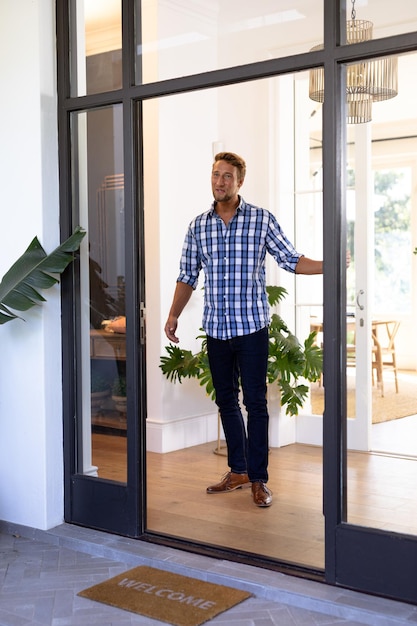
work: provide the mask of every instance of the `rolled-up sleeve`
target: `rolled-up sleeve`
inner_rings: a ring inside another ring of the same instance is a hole
[[[288,271],[295,273],[297,264],[302,254],[297,251],[288,239],[282,230],[275,217],[271,213],[267,239],[267,247],[268,251],[276,261],[278,265]]]
[[[183,245],[180,263],[180,273],[177,279],[177,282],[182,282],[189,285],[194,289],[196,289],[201,268],[201,261],[198,247],[195,236],[193,232],[192,225],[190,225],[187,231]]]

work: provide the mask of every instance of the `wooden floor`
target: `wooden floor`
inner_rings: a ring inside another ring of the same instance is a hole
[[[265,509],[255,507],[252,502],[250,489],[241,489],[231,493],[211,495],[206,494],[206,487],[218,481],[227,469],[225,457],[213,453],[216,442],[164,454],[147,453],[147,528],[158,533],[194,540],[206,544],[227,547],[243,552],[253,553],[317,569],[324,568],[324,519],[322,513],[322,450],[318,447],[295,444],[271,450],[269,462],[269,486],[273,492],[273,506]],[[413,534],[417,533],[417,502],[415,496],[417,485],[417,460],[382,454],[351,452],[348,457],[348,519],[350,523]],[[126,438],[107,435],[93,434],[93,462],[99,469],[99,477],[126,482]]]

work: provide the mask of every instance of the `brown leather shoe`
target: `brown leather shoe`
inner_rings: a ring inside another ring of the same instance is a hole
[[[223,493],[230,492],[237,489],[244,487],[249,487],[250,485],[249,479],[247,474],[239,474],[231,472],[227,472],[220,482],[217,484],[207,487],[207,493],[211,494],[216,493]]]
[[[256,505],[260,507],[269,507],[272,503],[272,492],[268,488],[265,483],[261,482],[252,482],[252,492],[253,500]]]

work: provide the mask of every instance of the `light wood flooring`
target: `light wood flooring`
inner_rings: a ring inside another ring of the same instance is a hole
[[[206,487],[218,481],[227,469],[225,457],[213,453],[216,442],[164,454],[147,453],[147,529],[155,532],[268,557],[316,569],[324,568],[324,519],[322,513],[322,450],[318,447],[296,444],[271,450],[269,462],[269,486],[273,492],[273,505],[265,509],[255,507],[252,502],[250,489],[240,489],[231,493],[211,495],[206,494]],[[350,452],[348,456],[348,521],[355,524],[413,534],[417,533],[417,459],[374,453]],[[93,438],[93,463],[99,467],[99,477],[126,482],[126,438],[94,433]]]

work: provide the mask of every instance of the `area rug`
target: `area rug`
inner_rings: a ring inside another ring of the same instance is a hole
[[[146,566],[140,566],[79,592],[80,596],[142,615],[177,626],[199,626],[221,613],[250,597],[250,593],[236,589],[199,580]]]
[[[384,398],[379,390],[375,385],[372,389],[372,423],[379,423],[404,417],[417,414],[417,378],[416,373],[407,372],[399,374],[398,378],[399,384],[399,393],[396,393],[394,380],[392,373],[384,373]],[[324,407],[324,388],[317,383],[311,385],[311,394],[312,412],[319,415],[323,413]],[[355,418],[356,412],[355,401],[356,397],[355,388],[355,379],[353,375],[348,375],[347,382],[348,386],[347,391],[347,416],[351,418]]]

